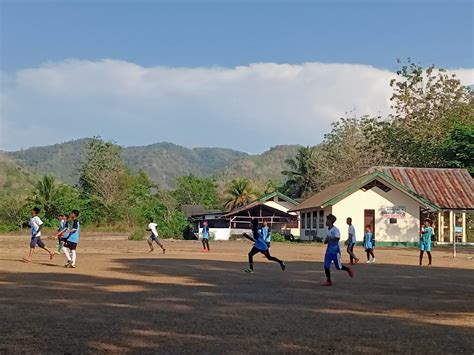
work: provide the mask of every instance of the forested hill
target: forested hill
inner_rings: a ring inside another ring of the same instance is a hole
[[[0,153],[0,197],[7,195],[17,196],[19,197],[27,194],[30,188],[32,188],[35,181],[35,178],[33,174],[14,160],[2,153]]]
[[[258,182],[264,182],[270,179],[277,181],[282,180],[281,170],[285,168],[284,160],[293,157],[298,146],[277,146],[262,154],[252,155],[234,150],[219,148],[195,148],[191,149],[170,143],[158,143],[153,145],[123,148],[122,153],[125,162],[132,171],[143,169],[158,186],[163,189],[173,188],[176,177],[192,174],[196,176],[205,177],[215,176],[220,181],[227,181],[238,176],[248,177]],[[73,185],[78,182],[81,167],[90,138],[85,138],[53,145],[41,147],[34,147],[19,151],[5,153],[10,157],[17,160],[23,165],[38,175],[52,175],[62,181]]]

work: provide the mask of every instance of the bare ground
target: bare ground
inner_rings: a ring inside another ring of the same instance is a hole
[[[334,285],[331,289],[320,286],[324,276],[322,265],[324,246],[311,244],[274,244],[272,254],[286,260],[288,268],[283,273],[278,265],[267,261],[260,255],[256,256],[256,273],[251,275],[243,273],[250,244],[246,242],[214,242],[210,254],[200,254],[200,242],[182,241],[164,241],[168,249],[167,254],[147,253],[147,242],[82,240],[78,249],[78,269],[64,269],[65,257],[57,255],[51,263],[47,254],[38,251],[31,264],[20,262],[28,247],[29,237],[0,237],[0,352],[63,353],[96,352],[175,353],[401,353],[405,354],[448,353],[472,354],[474,350],[474,262],[467,251],[459,253],[454,261],[448,249],[434,249],[434,267],[417,267],[418,253],[416,249],[376,249],[377,263],[355,265],[355,279],[350,279],[346,273],[333,271]],[[357,248],[356,252],[362,257],[362,248]]]

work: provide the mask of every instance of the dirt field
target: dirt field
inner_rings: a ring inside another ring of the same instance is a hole
[[[70,353],[107,351],[111,352],[204,353],[400,353],[408,354],[445,353],[473,354],[474,349],[474,260],[468,260],[469,253],[461,251],[455,261],[448,250],[434,250],[434,267],[418,267],[418,251],[414,249],[376,249],[377,263],[355,265],[355,278],[351,280],[345,272],[333,272],[334,287],[320,287],[324,275],[322,264],[324,249],[323,245],[289,244],[274,244],[271,253],[287,261],[287,270],[282,272],[277,264],[268,262],[260,255],[256,256],[255,275],[243,273],[250,244],[246,242],[214,242],[210,254],[201,254],[199,242],[165,242],[168,249],[166,256],[158,252],[148,253],[146,242],[81,240],[76,269],[64,269],[65,257],[57,255],[51,263],[47,254],[38,252],[30,264],[19,261],[27,251],[29,239],[25,237],[0,237],[0,352]],[[362,248],[355,250],[362,257]]]

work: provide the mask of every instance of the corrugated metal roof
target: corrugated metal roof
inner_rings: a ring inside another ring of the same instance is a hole
[[[474,209],[474,180],[466,169],[424,168],[396,167],[374,167],[368,170],[368,173],[377,171],[382,172],[417,194],[429,200],[442,209]]]

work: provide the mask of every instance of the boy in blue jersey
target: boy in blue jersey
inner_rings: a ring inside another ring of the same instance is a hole
[[[267,245],[263,236],[262,228],[258,228],[258,220],[256,219],[251,220],[253,237],[249,237],[248,235],[244,234],[245,237],[253,241],[254,241],[254,245],[248,254],[249,264],[249,268],[245,269],[245,272],[250,273],[254,273],[253,262],[253,256],[258,253],[262,253],[268,260],[278,262],[282,270],[287,269],[283,261],[277,258],[270,255],[269,249]]]
[[[271,246],[271,237],[270,232],[267,221],[264,221],[264,226],[263,224],[262,231],[263,237],[266,243],[268,248],[272,247]]]
[[[341,256],[339,243],[340,237],[340,233],[338,229],[334,224],[336,220],[336,216],[329,214],[326,218],[326,226],[328,227],[327,236],[324,243],[328,244],[325,256],[324,263],[324,268],[327,281],[322,286],[332,286],[332,283],[330,269],[331,263],[334,262],[337,270],[343,270],[347,272],[352,279],[354,275],[352,269],[342,265],[341,260]]]
[[[68,215],[62,213],[59,217],[60,226],[59,224],[58,232],[56,237],[58,241],[56,254],[60,254],[61,249],[62,251],[62,247],[64,244],[64,240],[63,238],[67,235],[69,227],[68,224]]]
[[[31,233],[32,235],[30,243],[30,248],[29,255],[23,258],[23,261],[28,262],[32,262],[32,256],[36,246],[38,246],[48,252],[50,256],[50,260],[52,260],[54,253],[47,248],[41,239],[41,230],[43,226],[43,222],[38,215],[40,211],[39,207],[34,207],[31,212],[32,217],[29,222],[31,229]]]
[[[424,225],[421,230],[420,245],[420,250],[419,265],[422,266],[423,255],[426,250],[428,256],[429,262],[428,266],[431,266],[432,262],[431,249],[431,238],[433,234],[433,229],[431,225],[432,223],[430,219],[425,219],[424,221]]]
[[[74,210],[70,213],[73,220],[69,233],[66,239],[62,249],[68,261],[65,267],[68,268],[75,268],[76,262],[76,250],[79,238],[80,224],[78,219],[79,211]]]
[[[367,262],[365,263],[375,263],[376,259],[374,253],[375,240],[372,232],[372,228],[371,225],[368,225],[367,224],[363,242],[367,257]],[[372,260],[369,258],[372,257]]]
[[[353,225],[352,224],[352,218],[348,217],[346,221],[349,227],[348,228],[347,252],[349,254],[350,258],[350,263],[351,265],[356,264],[360,261],[359,260],[355,255],[353,250],[355,245],[356,245],[356,238],[355,229]]]
[[[206,221],[203,222],[202,235],[202,242],[203,248],[202,252],[210,252],[209,241],[209,231],[208,222]]]

